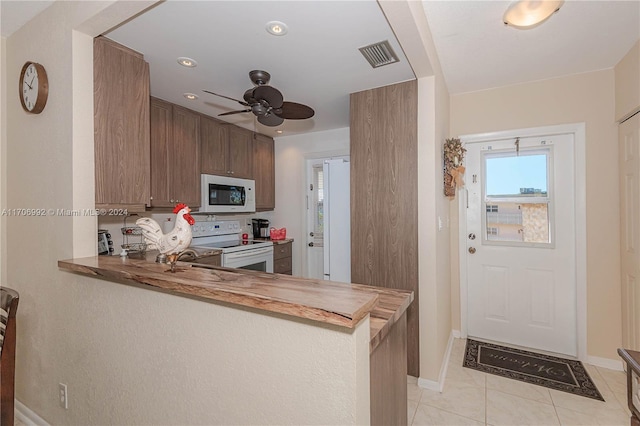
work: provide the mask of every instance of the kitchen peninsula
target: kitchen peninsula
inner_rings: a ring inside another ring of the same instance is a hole
[[[406,424],[406,310],[413,300],[413,293],[354,284],[346,284],[266,273],[225,268],[199,268],[187,263],[178,263],[176,274],[168,271],[168,266],[143,260],[106,256],[58,261],[59,268],[73,272],[95,277],[210,303],[212,328],[222,335],[211,357],[225,363],[215,375],[219,383],[231,382],[232,392],[222,384],[206,391],[215,393],[216,408],[206,420],[210,423],[259,423],[302,424],[312,416],[327,424]],[[224,411],[225,399],[236,396],[247,399],[246,410]],[[233,331],[223,327],[225,320],[233,324]],[[261,343],[257,342],[251,333],[256,333]]]

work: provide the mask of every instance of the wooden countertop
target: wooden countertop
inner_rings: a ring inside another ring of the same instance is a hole
[[[218,267],[200,268],[181,262],[177,264],[175,273],[168,272],[169,266],[141,259],[122,258],[118,256],[97,256],[85,258],[58,261],[58,268],[102,279],[152,287],[180,295],[194,296],[206,300],[214,300],[307,319],[353,329],[369,312],[371,329],[370,352],[382,341],[392,326],[402,315],[413,300],[413,292],[380,288],[357,284],[347,284],[321,280],[315,280],[285,275]]]

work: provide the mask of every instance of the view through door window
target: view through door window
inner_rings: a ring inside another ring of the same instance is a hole
[[[549,166],[551,153],[549,149],[542,150],[503,153],[488,153],[484,155],[485,193],[484,200],[484,240],[488,242],[552,244],[550,221],[550,179]]]
[[[313,200],[314,222],[314,230],[313,228],[315,245],[321,247],[323,242],[324,222],[324,211],[323,207],[324,201],[324,186],[323,167],[321,163],[320,165],[313,165],[313,179],[316,190],[314,193],[315,196]]]

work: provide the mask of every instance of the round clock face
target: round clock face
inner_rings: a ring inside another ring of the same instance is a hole
[[[34,64],[30,64],[27,68],[25,72],[25,76],[23,82],[23,97],[24,103],[28,111],[33,111],[37,100],[38,92],[38,74],[36,68]]]
[[[30,62],[26,62],[23,68],[20,79],[20,85],[21,103],[26,112],[39,113],[43,110],[46,103],[48,92],[48,84],[46,72],[42,65]]]

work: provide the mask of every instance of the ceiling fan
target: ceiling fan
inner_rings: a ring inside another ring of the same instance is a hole
[[[277,126],[283,123],[285,119],[307,119],[314,116],[314,110],[308,106],[298,103],[285,101],[281,92],[275,88],[268,85],[270,78],[270,73],[260,70],[254,70],[249,73],[249,77],[255,86],[247,90],[243,96],[244,101],[233,98],[206,90],[204,92],[235,101],[248,108],[219,114],[219,116],[223,116],[248,112],[252,112],[261,124],[272,127]]]

